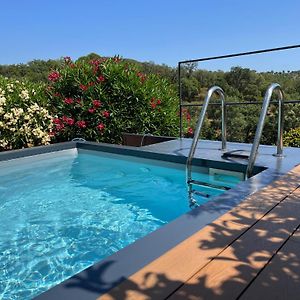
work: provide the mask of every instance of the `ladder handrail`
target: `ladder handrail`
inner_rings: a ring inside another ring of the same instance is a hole
[[[278,121],[277,145],[277,152],[274,156],[283,157],[283,133],[284,109],[283,111],[284,105],[283,92],[280,85],[277,83],[272,83],[268,88],[265,94],[264,98],[261,112],[258,124],[255,135],[254,142],[253,142],[249,158],[246,173],[246,178],[249,178],[252,174],[254,165],[256,158],[261,137],[263,128],[265,121],[265,119],[272,95],[274,90],[278,90],[279,97],[278,102],[279,102]]]
[[[191,166],[192,160],[194,156],[200,133],[200,132],[202,128],[208,105],[213,94],[216,93],[220,96],[221,100],[222,118],[222,150],[224,151],[226,148],[226,116],[225,97],[223,89],[217,86],[214,86],[209,89],[205,98],[201,112],[198,119],[193,139],[189,154],[186,162],[187,182],[189,186],[189,195],[191,200],[191,197],[192,189],[190,183],[192,179],[191,176]],[[190,203],[190,205],[194,205],[196,203]]]

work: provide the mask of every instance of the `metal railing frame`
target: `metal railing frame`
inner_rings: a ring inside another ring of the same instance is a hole
[[[182,109],[184,105],[183,106],[182,99],[181,78],[181,65],[183,64],[190,63],[207,61],[237,57],[244,56],[253,55],[271,52],[287,50],[293,49],[300,48],[300,44],[296,44],[298,45],[293,45],[281,47],[265,49],[252,51],[236,53],[224,55],[217,56],[207,57],[196,59],[179,61],[178,64],[178,83],[179,105],[179,109],[180,121],[179,128],[180,126],[179,132],[179,136],[182,137],[183,136],[182,125]],[[230,105],[228,102],[226,105]],[[295,103],[299,103],[300,101],[299,102],[295,102]]]

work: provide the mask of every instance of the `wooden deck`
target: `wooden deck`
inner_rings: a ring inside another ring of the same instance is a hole
[[[279,299],[300,299],[300,165],[275,182],[247,198],[236,207],[143,268],[106,294],[98,298],[103,300],[122,299],[176,299],[180,300],[187,299],[193,300],[204,299],[239,299],[243,300],[258,299],[270,300]]]

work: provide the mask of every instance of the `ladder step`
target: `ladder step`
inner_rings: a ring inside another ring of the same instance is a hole
[[[197,190],[192,190],[192,192],[193,194],[207,198],[210,198],[212,196],[210,195],[205,193]]]
[[[209,187],[217,189],[226,190],[230,190],[230,188],[225,186],[221,186],[205,182],[194,180],[190,180],[186,183],[191,184],[202,186]]]

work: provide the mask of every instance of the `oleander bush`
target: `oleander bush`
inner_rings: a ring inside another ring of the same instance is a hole
[[[50,140],[49,132],[50,132],[53,126],[51,117],[47,107],[47,103],[46,94],[44,90],[44,86],[40,84],[34,84],[26,81],[22,82],[10,79],[0,76],[0,150],[14,149],[49,144]]]
[[[54,117],[52,135],[55,141],[64,141],[79,137],[89,140],[113,143],[121,143],[122,132],[139,133],[149,133],[157,135],[178,135],[178,101],[175,88],[165,79],[153,74],[145,75],[139,70],[137,65],[127,62],[117,56],[112,58],[98,58],[93,60],[83,59],[74,62],[67,56],[62,67],[49,73],[48,95]]]
[[[284,134],[284,138],[283,141],[285,146],[296,147],[300,147],[300,127],[298,127],[290,130]]]

